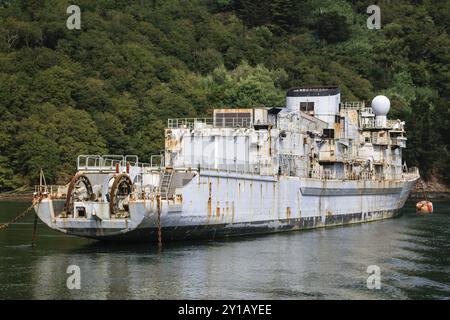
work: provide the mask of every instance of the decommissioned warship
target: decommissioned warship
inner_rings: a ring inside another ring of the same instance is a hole
[[[152,156],[149,163],[141,163],[136,155],[80,155],[77,159],[77,172],[66,186],[38,186],[35,193],[34,208],[41,220],[51,228],[71,235],[117,242],[213,238],[316,228],[374,221],[396,216],[419,177],[417,168],[408,168],[402,161],[402,149],[406,147],[405,123],[400,120],[387,120],[390,104],[386,96],[376,96],[368,108],[364,102],[341,102],[339,87],[293,88],[287,91],[285,108],[247,108],[213,109],[211,118],[169,119],[165,131],[165,152],[159,155]]]

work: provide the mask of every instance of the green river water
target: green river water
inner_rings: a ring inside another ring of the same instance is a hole
[[[400,218],[358,225],[216,241],[182,242],[165,244],[162,252],[158,252],[156,244],[136,245],[104,245],[93,241],[63,235],[39,223],[37,247],[30,246],[33,223],[33,213],[0,233],[0,299],[450,299],[450,202],[434,202],[435,213],[428,215],[415,214],[414,202],[408,202],[402,210],[403,214]],[[0,206],[0,222],[6,222],[28,206],[29,202],[11,201],[1,201]],[[379,266],[381,289],[367,289],[367,267],[371,265]],[[80,289],[68,289],[66,282],[69,275],[66,268],[72,264],[80,267]]]

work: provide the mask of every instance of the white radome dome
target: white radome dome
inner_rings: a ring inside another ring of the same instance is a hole
[[[378,116],[386,116],[390,109],[390,101],[387,97],[382,95],[378,95],[373,99],[371,104],[372,108],[374,114]]]

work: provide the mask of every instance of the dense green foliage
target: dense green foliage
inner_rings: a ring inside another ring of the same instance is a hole
[[[65,182],[74,171],[74,160],[78,154],[137,154],[144,160],[163,149],[163,131],[167,118],[205,116],[212,107],[235,106],[282,106],[286,89],[293,86],[326,85],[340,85],[344,100],[369,100],[379,93],[387,94],[393,102],[390,117],[405,119],[409,136],[406,160],[410,166],[418,165],[426,177],[435,174],[448,183],[450,179],[450,164],[448,151],[450,74],[449,0],[397,1],[379,1],[382,12],[382,30],[369,30],[366,25],[368,2],[336,0],[155,0],[151,1],[125,0],[76,1],[56,0],[2,0],[0,5],[0,189],[5,190],[35,183],[39,168],[43,168],[50,182]],[[66,7],[75,3],[81,7],[81,30],[67,30],[66,25]]]

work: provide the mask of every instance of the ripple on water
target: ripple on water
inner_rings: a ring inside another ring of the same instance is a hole
[[[202,298],[219,299],[381,299],[450,298],[450,252],[450,203],[436,205],[436,214],[421,216],[414,214],[414,202],[406,206],[402,217],[375,223],[303,232],[295,232],[257,237],[238,238],[213,242],[185,242],[165,245],[161,254],[153,244],[137,245],[101,245],[91,241],[65,236],[39,224],[37,248],[30,250],[32,217],[0,234],[0,298],[113,299],[198,299]],[[78,292],[69,291],[65,286],[67,276],[66,269],[69,264],[79,265],[82,272],[82,289]],[[366,269],[368,265],[380,265],[382,284],[380,290],[368,290],[366,283],[368,275]],[[0,213],[5,208],[0,201]],[[442,215],[441,210],[448,210]]]

